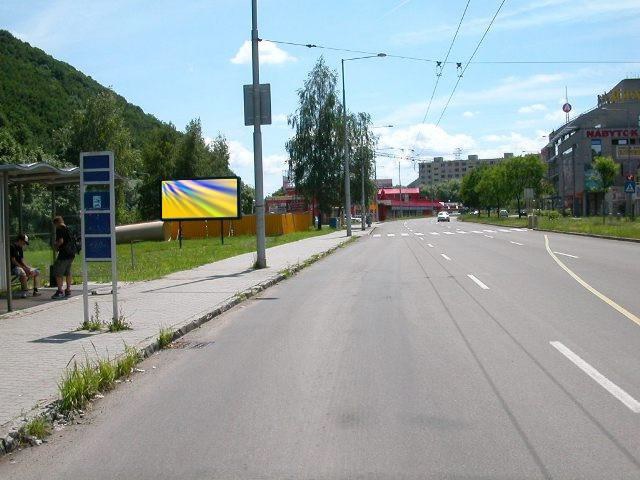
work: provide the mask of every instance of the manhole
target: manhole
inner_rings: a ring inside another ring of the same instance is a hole
[[[167,348],[172,349],[200,349],[209,346],[215,343],[213,341],[207,342],[192,342],[188,341],[176,340],[167,346]]]

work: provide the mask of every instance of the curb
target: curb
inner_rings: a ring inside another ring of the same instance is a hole
[[[333,253],[337,250],[357,241],[360,236],[352,236],[327,250],[314,255],[303,261],[293,265],[265,280],[249,288],[235,294],[231,299],[227,300],[210,312],[189,322],[172,332],[172,342],[219,316],[225,312],[272,286],[277,284],[325,257]],[[0,436],[0,458],[20,448],[41,445],[42,440],[31,437],[22,433],[21,429],[30,420],[37,418],[43,418],[51,423],[64,417],[58,412],[57,399],[45,405],[20,416],[20,420],[15,421],[7,425],[9,432],[4,436]],[[142,361],[161,349],[159,340],[157,338],[145,347],[136,347]],[[69,416],[74,417],[73,413]]]

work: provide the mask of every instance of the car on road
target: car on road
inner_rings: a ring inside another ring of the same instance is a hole
[[[508,218],[509,214],[509,212],[505,209],[501,209],[499,212],[499,217],[502,218]]]
[[[450,222],[450,215],[446,212],[442,211],[444,212],[439,212],[437,216],[437,222],[446,221],[446,222]]]

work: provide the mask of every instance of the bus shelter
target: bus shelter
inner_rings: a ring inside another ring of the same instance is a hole
[[[77,167],[69,168],[59,168],[43,162],[28,164],[6,164],[0,165],[0,253],[4,261],[0,262],[0,290],[6,291],[7,312],[11,312],[13,308],[12,302],[11,281],[10,237],[11,231],[10,188],[17,187],[17,201],[18,229],[22,231],[22,186],[30,184],[41,184],[49,187],[51,191],[51,219],[56,215],[55,186],[62,185],[79,184],[81,170]]]

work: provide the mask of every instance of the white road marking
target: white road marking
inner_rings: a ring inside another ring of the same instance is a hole
[[[565,265],[551,250],[549,244],[548,236],[545,234],[545,245],[548,253],[560,267],[585,288],[601,300],[638,325],[640,325],[640,319],[635,315],[624,308],[594,288],[586,282]]]
[[[444,231],[443,233],[447,235],[455,235],[455,233],[454,232]]]
[[[430,232],[431,235],[439,235],[439,233],[435,232]]]
[[[486,229],[482,231],[485,231],[483,232],[492,233],[497,233],[496,230]]]
[[[420,237],[418,238],[423,241],[424,241],[424,238]]]
[[[626,406],[634,413],[640,413],[640,403],[621,388],[607,378],[592,366],[559,341],[551,341],[550,344],[601,386]]]
[[[417,232],[413,234],[417,235],[415,236],[422,236],[425,234]]]
[[[554,251],[555,254],[569,257],[577,259],[580,257],[573,255],[556,251]]]
[[[524,244],[518,242],[512,241],[510,241],[511,244],[520,245],[518,246],[523,246]]]
[[[472,274],[468,274],[467,276],[478,285],[481,289],[488,290],[489,288],[487,285],[482,282]]]
[[[377,238],[381,237],[381,234],[373,234],[374,239],[375,238]]]
[[[409,236],[409,234],[407,233],[401,233],[401,236],[406,237],[404,236]]]
[[[387,237],[395,237],[395,234],[393,233],[389,233],[388,232]]]
[[[450,261],[451,261],[451,258],[449,257],[445,254],[441,254],[441,255],[445,260]]]
[[[499,229],[500,232],[510,233],[510,230],[503,229]]]
[[[488,238],[494,239],[493,238],[495,237],[488,235],[485,234],[484,236]]]
[[[433,248],[435,247],[433,245],[429,243],[428,246],[428,247]]]
[[[466,231],[457,230],[456,233],[463,234],[468,234],[468,232]]]
[[[483,232],[481,231],[475,230],[471,232],[478,234],[482,234]]]

